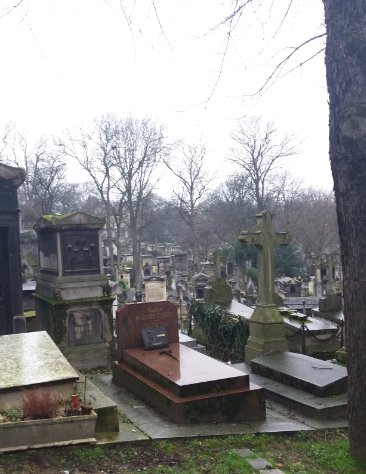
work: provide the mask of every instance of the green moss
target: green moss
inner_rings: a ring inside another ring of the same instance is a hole
[[[66,217],[76,214],[76,212],[72,212],[74,213],[56,214],[47,214],[42,216],[42,218],[52,223],[59,221],[65,218]]]
[[[347,362],[347,356],[346,349],[345,347],[341,347],[335,354],[336,360],[340,363],[345,365]]]

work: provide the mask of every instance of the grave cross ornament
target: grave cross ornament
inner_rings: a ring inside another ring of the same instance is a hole
[[[258,265],[258,304],[263,305],[274,305],[274,254],[276,245],[288,245],[290,240],[289,236],[287,232],[274,232],[272,225],[272,215],[270,211],[264,211],[256,215],[257,223],[257,230],[253,232],[242,231],[238,239],[241,242],[247,245],[254,245],[258,251],[257,261]]]

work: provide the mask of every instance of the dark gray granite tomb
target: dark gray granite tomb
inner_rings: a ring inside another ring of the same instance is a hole
[[[23,183],[25,176],[24,170],[0,164],[0,336],[17,332],[21,332],[25,330],[23,310],[21,267],[19,231],[19,213],[17,193],[17,188]]]

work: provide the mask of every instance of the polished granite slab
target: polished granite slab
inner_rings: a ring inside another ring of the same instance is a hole
[[[146,351],[142,348],[127,349],[123,351],[123,360],[130,367],[169,390],[174,394],[181,397],[191,396],[231,389],[249,387],[249,376],[238,370],[224,363],[200,353],[190,348],[178,343],[171,343],[168,349],[150,351]]]
[[[76,381],[79,378],[77,373],[66,359],[50,337],[45,331],[0,336],[0,358],[1,362],[0,379],[0,392],[6,390],[30,386],[35,386],[41,384],[45,384]]]
[[[179,341],[178,323],[177,306],[169,301],[154,301],[156,302],[126,304],[119,307],[116,313],[116,326],[117,344],[118,360],[121,360],[123,350],[126,349],[144,346],[142,331],[148,329],[159,327],[165,329],[169,344]]]

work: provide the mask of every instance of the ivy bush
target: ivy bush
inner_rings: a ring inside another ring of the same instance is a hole
[[[189,307],[188,313],[191,332],[197,339],[201,343],[205,344],[210,355],[225,361],[239,362],[244,360],[244,350],[249,334],[249,321],[244,318],[230,314],[218,305],[208,303],[196,300],[192,300]]]

